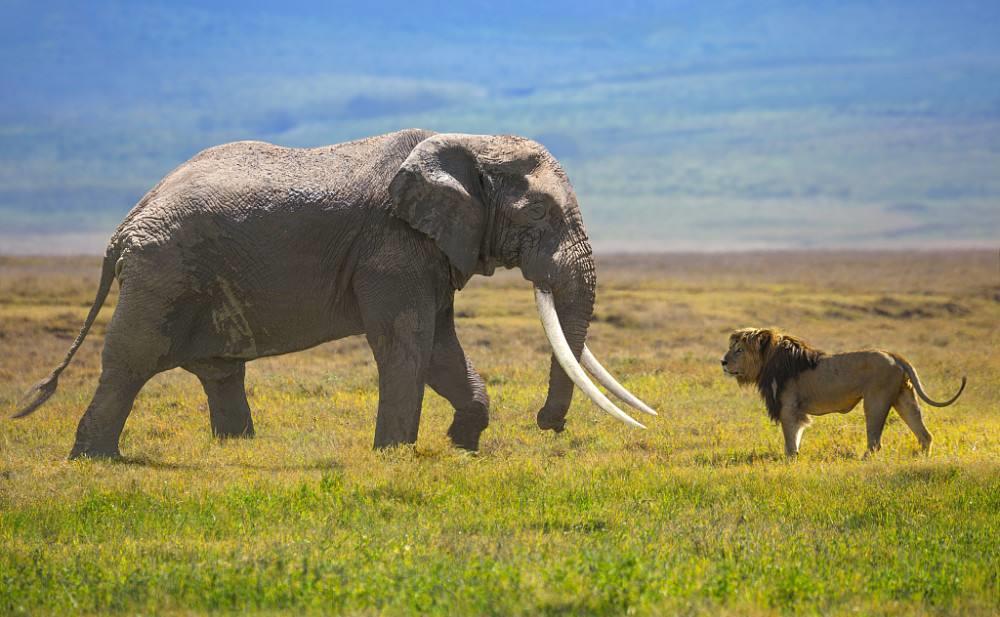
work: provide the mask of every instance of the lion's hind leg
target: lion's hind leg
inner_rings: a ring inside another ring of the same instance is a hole
[[[904,383],[897,398],[894,402],[893,406],[917,438],[924,453],[929,455],[933,439],[924,423],[922,410],[917,400],[912,386],[908,383]]]
[[[865,457],[868,457],[881,449],[881,439],[887,419],[890,408],[894,402],[890,398],[881,393],[872,393],[864,396],[864,411],[868,444]]]

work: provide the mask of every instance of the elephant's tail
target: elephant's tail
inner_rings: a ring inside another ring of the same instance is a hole
[[[60,374],[68,366],[77,350],[81,345],[97,317],[102,306],[106,299],[116,275],[117,252],[113,247],[109,247],[104,258],[99,286],[95,300],[83,326],[61,363],[44,379],[36,384],[24,394],[18,410],[12,418],[19,418],[29,415],[46,402],[56,390]]]

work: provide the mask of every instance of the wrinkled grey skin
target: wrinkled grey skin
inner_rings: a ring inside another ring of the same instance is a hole
[[[18,416],[32,412],[54,392],[58,378],[89,329],[115,277],[120,283],[120,298],[106,333],[99,386],[80,422],[71,456],[119,457],[119,437],[138,391],[154,374],[179,366],[199,377],[208,398],[212,431],[220,437],[249,437],[255,433],[244,387],[245,362],[256,358],[302,350],[330,340],[365,333],[379,371],[379,398],[374,444],[378,448],[416,441],[425,385],[429,385],[456,408],[448,434],[456,446],[475,450],[488,423],[489,400],[482,380],[465,355],[455,333],[453,295],[474,274],[491,274],[496,267],[519,267],[527,280],[553,293],[564,332],[576,357],[582,352],[593,307],[596,280],[592,255],[573,189],[557,161],[538,143],[514,136],[479,136],[408,130],[327,147],[297,150],[259,142],[232,143],[205,150],[169,174],[140,201],[115,232],[107,249],[99,292],[87,322],[63,363],[34,389]],[[573,390],[573,384],[553,358],[547,400],[536,419],[540,428],[562,431]]]

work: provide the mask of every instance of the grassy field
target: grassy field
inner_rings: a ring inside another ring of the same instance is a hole
[[[577,396],[565,434],[541,433],[533,418],[544,398],[548,357],[528,285],[514,272],[477,280],[458,296],[459,333],[493,397],[492,422],[477,456],[453,450],[443,436],[451,415],[444,400],[428,392],[417,446],[380,454],[371,450],[377,375],[364,339],[353,338],[249,365],[248,379],[258,438],[221,444],[211,439],[206,402],[195,377],[177,370],[160,376],[144,388],[123,434],[123,462],[65,461],[77,422],[96,384],[101,339],[113,298],[49,404],[25,421],[0,420],[0,614],[251,612],[386,614],[997,614],[1000,608],[1000,268],[996,252],[930,253],[789,253],[618,257],[599,260],[600,287],[590,346],[630,388],[661,412],[644,432],[623,427]],[[893,413],[879,455],[862,461],[865,439],[862,413],[821,417],[806,433],[799,461],[784,462],[780,430],[769,423],[760,400],[722,375],[718,363],[731,327],[776,324],[831,352],[874,345],[906,354],[933,396],[949,395],[965,373],[970,385],[956,406],[926,412],[936,447],[928,459],[917,454],[916,440]],[[93,296],[100,263],[94,259],[2,258],[0,262],[0,410],[11,410],[20,393],[54,367],[77,332]]]

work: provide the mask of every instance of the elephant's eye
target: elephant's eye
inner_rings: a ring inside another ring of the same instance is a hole
[[[531,221],[538,221],[544,218],[548,209],[547,204],[542,200],[536,200],[528,203],[523,209],[524,217]]]

